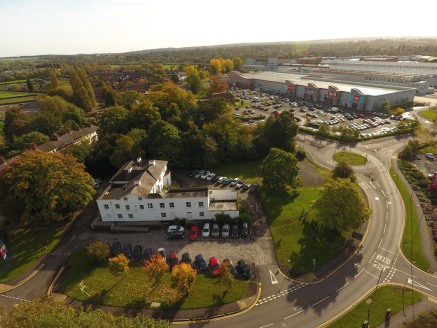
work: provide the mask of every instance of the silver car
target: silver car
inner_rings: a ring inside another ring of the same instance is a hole
[[[226,223],[224,223],[222,229],[221,234],[221,238],[225,239],[229,238],[230,232],[230,224]]]
[[[211,230],[211,236],[214,238],[218,238],[220,234],[220,227],[218,223],[214,223]]]

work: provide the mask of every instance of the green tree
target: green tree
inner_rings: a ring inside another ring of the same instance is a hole
[[[76,66],[71,69],[69,73],[70,81],[71,86],[73,90],[73,102],[78,106],[87,112],[91,111],[96,105],[95,95],[91,85],[86,75],[85,71],[81,68]]]
[[[239,71],[241,71],[243,63],[243,60],[239,57],[237,56],[233,58],[233,62],[234,70]]]
[[[48,136],[53,136],[51,135],[62,133],[63,129],[62,118],[56,114],[52,112],[43,112],[35,115],[32,119],[31,126],[33,131],[37,131],[44,134]]]
[[[362,196],[359,191],[356,183],[348,179],[334,178],[336,179],[329,179],[325,185],[319,197],[314,204],[314,208],[318,211],[317,219],[323,225],[329,228],[335,229],[342,232],[349,232],[360,227],[370,216],[371,212],[365,203]]]
[[[92,145],[88,142],[83,142],[80,144],[73,145],[66,149],[65,153],[70,154],[76,158],[78,162],[83,163],[88,159],[92,151]]]
[[[108,243],[101,240],[94,240],[87,245],[85,249],[85,253],[87,257],[92,263],[99,264],[104,263],[109,257],[111,253],[110,250],[110,246]]]
[[[93,179],[84,169],[84,165],[77,162],[75,158],[68,154],[33,151],[27,151],[0,172],[0,213],[11,219],[15,219],[24,222],[38,223],[43,222],[51,223],[64,221],[71,214],[87,205],[92,199],[95,192],[92,186]]]
[[[67,303],[56,301],[51,298],[45,298],[43,299],[37,299],[30,302],[24,302],[18,303],[8,311],[3,307],[0,312],[0,327],[5,328],[32,327],[36,328],[45,327],[69,327],[92,328],[96,327],[113,328],[171,328],[169,321],[159,320],[155,320],[140,313],[136,316],[114,315],[110,312],[98,309],[94,310],[90,308],[84,309],[80,307],[76,308]]]
[[[54,69],[49,69],[48,71],[50,79],[50,82],[48,86],[49,89],[54,89],[58,87],[59,85],[56,73]]]
[[[356,181],[356,178],[354,174],[353,168],[345,161],[339,161],[335,167],[332,172],[332,176],[335,178],[350,179],[353,181]]]
[[[389,114],[391,111],[391,105],[389,101],[387,100],[383,100],[381,104],[380,111],[383,113]]]
[[[271,148],[268,156],[264,159],[260,168],[260,173],[263,180],[263,188],[271,192],[275,192],[282,193],[286,192],[287,185],[293,188],[300,186],[300,181],[297,177],[299,169],[297,159],[293,154],[277,148]]]
[[[16,107],[11,108],[7,109],[5,115],[5,119],[3,128],[3,132],[7,142],[12,143],[15,136],[20,136],[30,131],[30,127],[31,123],[28,117],[22,112],[20,108]]]
[[[180,134],[178,129],[174,126],[162,120],[160,120],[152,124],[148,132],[148,150],[151,157],[156,158],[163,159],[169,161],[172,165],[177,166],[181,165],[181,160],[182,142]]]
[[[138,104],[143,101],[144,97],[142,94],[137,91],[133,90],[128,90],[130,91],[123,92],[118,95],[117,100],[117,104],[122,106],[129,110],[135,105]]]
[[[29,148],[32,144],[34,144],[38,145],[49,141],[49,137],[39,132],[36,131],[28,133],[16,138],[14,142],[14,147],[19,150],[25,150]]]
[[[111,92],[106,92],[104,100],[105,106],[112,106],[116,104],[116,98],[114,92],[110,91]]]
[[[71,86],[72,85],[62,85],[53,89],[49,89],[46,93],[50,96],[57,96],[61,97],[65,100],[69,102],[72,102],[73,100],[73,90]]]
[[[188,66],[183,70],[185,70],[186,78],[186,82],[190,91],[191,91],[195,94],[199,92],[201,88],[202,84],[202,80],[197,69],[193,66]]]
[[[135,143],[134,144],[134,140],[130,137],[126,135],[120,135],[116,142],[116,146],[114,150],[114,151],[109,158],[109,159],[111,163],[114,167],[119,168],[125,163],[129,160],[133,158],[132,153],[133,148]]]
[[[33,82],[29,79],[26,80],[26,85],[29,92],[33,92],[34,91],[34,87]]]
[[[128,131],[126,121],[128,114],[127,109],[121,106],[113,106],[104,109],[101,114],[97,119],[99,128],[99,138],[112,133],[124,133]]]

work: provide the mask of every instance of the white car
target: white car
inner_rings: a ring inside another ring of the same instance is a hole
[[[432,160],[436,158],[435,157],[434,154],[430,153],[425,153],[425,157]]]
[[[210,173],[206,178],[207,181],[211,181],[216,175],[215,173]]]
[[[229,238],[230,232],[230,224],[227,223],[223,224],[223,225],[221,233],[221,237],[225,239]]]
[[[208,238],[210,234],[210,225],[209,223],[205,223],[202,230],[202,237],[204,238]]]
[[[167,230],[168,234],[170,232],[177,231],[184,232],[184,227],[176,225],[170,225]]]
[[[209,171],[205,171],[200,177],[202,179],[206,179],[209,174],[210,176],[210,172]]]

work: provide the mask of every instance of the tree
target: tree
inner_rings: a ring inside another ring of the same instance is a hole
[[[239,71],[241,70],[243,64],[243,60],[239,57],[237,56],[233,58],[233,64],[234,70]]]
[[[11,108],[7,109],[5,115],[5,119],[3,129],[4,135],[6,139],[9,143],[13,143],[14,136],[20,136],[30,131],[30,121],[28,117],[22,112],[20,108],[16,107]]]
[[[135,105],[138,104],[143,101],[144,97],[142,94],[137,91],[133,90],[128,90],[130,91],[123,92],[118,95],[117,100],[117,104],[118,104],[124,107],[129,110]]]
[[[163,258],[161,254],[154,254],[149,261],[146,261],[142,267],[142,269],[150,280],[152,280],[155,287],[158,286],[162,279],[164,275],[168,272],[169,268],[168,264],[167,263]]]
[[[389,114],[391,110],[391,105],[389,101],[387,100],[383,100],[381,104],[380,111],[383,113]]]
[[[155,320],[140,313],[135,317],[123,315],[114,315],[110,312],[89,308],[85,310],[81,307],[75,308],[69,304],[57,301],[51,298],[46,298],[42,299],[37,299],[30,302],[19,302],[8,311],[4,309],[0,313],[0,326],[4,328],[31,327],[72,327],[91,328],[95,327],[116,328],[171,328],[169,321]]]
[[[294,137],[297,135],[298,127],[293,114],[287,111],[283,111],[278,118],[271,116],[267,119],[264,126],[264,130],[261,136],[259,136],[265,140],[265,145],[267,145],[267,149],[259,149],[260,154],[265,154],[272,147],[279,148],[289,152],[294,152],[295,148],[294,141]]]
[[[132,138],[126,135],[122,135],[117,139],[116,144],[116,146],[114,150],[114,151],[109,158],[109,159],[111,163],[114,167],[119,168],[125,163],[129,160],[133,158],[132,154],[132,150],[134,146],[134,142]]]
[[[104,109],[101,114],[97,119],[99,128],[99,139],[104,136],[113,133],[124,133],[128,130],[126,125],[126,121],[128,113],[127,109],[121,106],[113,106]]]
[[[210,60],[210,67],[211,73],[212,75],[216,75],[220,73],[222,71],[222,67],[220,59],[214,58]]]
[[[216,93],[223,92],[227,90],[228,86],[227,82],[223,80],[221,75],[219,74],[215,75],[212,75],[210,78],[210,86],[207,93],[210,95],[211,94]]]
[[[49,73],[50,78],[50,82],[48,87],[49,89],[53,89],[57,88],[59,84],[57,78],[56,73],[54,69],[49,69],[48,73]]]
[[[260,168],[260,173],[263,180],[263,188],[270,191],[275,191],[279,193],[286,192],[287,185],[295,188],[300,185],[300,181],[297,177],[299,169],[297,159],[293,154],[277,148],[271,148],[268,156],[264,159]]]
[[[176,166],[180,165],[181,154],[182,148],[182,142],[179,130],[174,126],[162,120],[160,120],[154,123],[153,123],[148,132],[148,150],[152,158],[158,158],[169,161],[172,165]]]
[[[101,240],[94,240],[87,245],[85,249],[87,258],[93,263],[97,264],[104,263],[109,257],[111,253],[110,251],[110,247],[108,243]]]
[[[193,283],[195,282],[197,274],[196,270],[188,263],[182,263],[172,268],[171,274],[171,278],[173,285],[182,295],[186,295],[191,292]]]
[[[184,69],[186,76],[186,82],[188,86],[189,90],[195,94],[198,93],[201,88],[202,85],[202,81],[199,74],[198,70],[193,66],[188,66]]]
[[[349,232],[360,227],[370,216],[371,211],[366,205],[359,191],[356,183],[348,179],[334,178],[336,179],[329,179],[325,185],[319,197],[314,204],[314,208],[318,211],[318,221],[323,225],[329,228],[335,229],[342,232]]]
[[[49,137],[39,132],[36,131],[28,133],[16,138],[14,142],[14,147],[19,150],[25,150],[29,148],[32,144],[34,144],[38,145],[49,141]]]
[[[63,132],[62,118],[56,114],[52,112],[41,112],[43,113],[36,114],[33,118],[31,124],[32,130],[40,132],[48,136],[51,136],[55,134]]]
[[[227,289],[230,289],[232,286],[234,279],[229,269],[229,268],[228,264],[224,263],[222,263],[221,266],[221,270],[222,272],[216,281],[215,284],[219,285],[223,285],[226,286]]]
[[[85,142],[85,141],[80,144],[73,145],[66,149],[65,153],[70,154],[76,158],[78,162],[82,163],[86,163],[85,162],[90,155],[92,151],[92,145],[88,142]]]
[[[405,110],[401,107],[397,107],[395,111],[395,115],[398,116],[402,116],[400,115],[404,114]]]
[[[332,172],[332,175],[334,178],[351,179],[352,181],[356,181],[356,176],[355,178],[354,172],[352,168],[348,163],[344,161],[339,161],[335,167]]]
[[[24,222],[38,223],[42,222],[47,223],[59,222],[63,221],[74,212],[84,207],[91,201],[95,191],[92,186],[93,179],[84,169],[84,165],[79,163],[72,155],[58,153],[49,153],[38,151],[26,151],[18,158],[9,164],[5,169],[0,172],[0,212],[7,217]]]
[[[112,274],[117,277],[120,277],[120,280],[122,280],[129,269],[129,264],[130,260],[123,254],[120,254],[115,257],[111,258],[108,259],[109,263],[109,269],[111,273]]]
[[[115,105],[116,101],[116,98],[114,92],[110,91],[108,92],[106,92],[104,99],[105,106],[111,106]]]
[[[26,85],[29,92],[33,92],[34,90],[34,86],[31,80],[29,79],[26,80]]]
[[[87,112],[91,111],[96,105],[95,95],[91,85],[83,69],[76,66],[71,69],[69,73],[70,81],[71,86],[73,90],[73,102],[78,106]]]

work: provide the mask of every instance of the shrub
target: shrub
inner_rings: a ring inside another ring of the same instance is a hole
[[[306,157],[306,153],[304,149],[299,148],[299,149],[296,150],[296,155],[295,153],[296,158],[300,161],[303,161]]]
[[[93,263],[96,264],[100,264],[105,262],[106,260],[110,255],[110,247],[108,243],[100,240],[96,240],[91,242],[86,246],[86,255],[89,260]]]

